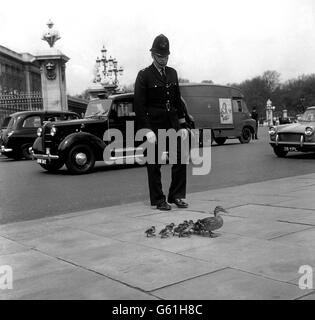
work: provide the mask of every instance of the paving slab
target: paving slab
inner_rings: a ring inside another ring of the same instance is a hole
[[[63,270],[69,266],[69,264],[65,262],[59,260],[53,257],[48,256],[33,250],[29,250],[31,251],[27,251],[6,255],[0,256],[0,265],[8,265],[12,267],[13,272],[13,276],[14,282],[21,279],[25,279],[42,275],[48,274],[59,270]]]
[[[5,300],[11,299],[28,300],[68,300],[73,299],[78,300],[97,299],[112,300],[110,299],[120,300],[124,299],[135,300],[153,300],[157,299],[153,296],[122,284],[97,274],[84,270],[70,266],[62,270],[58,270],[47,274],[30,277],[17,280],[14,280],[13,289],[0,292],[0,299]]]
[[[127,232],[136,231],[140,234],[144,235],[144,233],[148,228],[152,226],[152,221],[147,219],[135,218],[122,218],[124,219],[114,220],[109,222],[90,225],[84,227],[84,231],[85,230],[91,233],[107,237],[111,237],[115,235],[119,236],[124,234]]]
[[[231,299],[236,300],[265,300],[270,299],[274,300],[279,299],[295,299],[302,295],[302,291],[294,285],[289,284],[265,278],[235,269],[228,268],[209,274],[205,275],[154,291],[153,293],[157,296],[163,299],[190,300],[227,300]]]
[[[201,247],[206,246],[212,246],[212,238],[207,236],[197,235],[192,235],[189,237],[183,237],[173,236],[166,238],[161,238],[157,233],[157,237],[147,237],[143,234],[138,232],[130,232],[115,238],[118,240],[124,241],[129,243],[133,243],[144,246],[174,253],[179,253],[183,251]],[[217,238],[216,240],[217,242],[224,241],[227,239],[232,242],[239,236],[226,233],[225,235]]]
[[[315,249],[308,247],[301,250],[300,246],[296,245],[279,243],[274,241],[257,239],[240,236],[231,241],[228,237],[225,240],[226,234],[221,234],[221,241],[217,241],[218,238],[214,238],[211,246],[207,246],[191,249],[180,253],[186,256],[213,262],[249,272],[254,274],[261,275],[280,281],[289,281],[299,277],[298,271],[301,265],[307,265],[315,266]]]
[[[301,246],[302,248],[311,247],[315,249],[315,228],[314,228],[309,229],[300,231],[290,234],[279,237],[272,240],[279,243],[283,243],[297,245]]]
[[[163,286],[168,285],[214,271],[223,267],[222,265],[211,262],[201,261],[187,257],[170,253],[165,251],[153,249],[143,246],[125,243],[109,246],[101,246],[87,250],[83,250],[77,253],[71,253],[62,255],[63,259],[82,267],[89,269],[137,288],[147,291],[153,290]]]
[[[70,228],[59,225],[54,222],[37,220],[33,221],[29,221],[9,224],[0,226],[0,236],[2,236],[15,241],[20,241],[20,240],[36,238],[42,235],[46,235],[53,232],[58,231],[62,231],[67,232]]]
[[[26,246],[28,246],[54,257],[61,257],[69,253],[75,253],[90,249],[94,247],[109,246],[119,242],[112,239],[95,235],[85,231],[77,230],[70,230],[67,232],[61,231],[57,231],[45,236],[42,236],[37,238],[25,240],[20,241]]]
[[[314,218],[315,220],[315,210],[305,210],[301,209],[291,208],[277,206],[265,205],[249,204],[229,209],[229,213],[230,215],[239,217],[266,220],[272,220],[291,221],[291,219],[295,219]]]
[[[234,223],[224,223],[223,227],[219,230],[227,233],[231,233],[254,238],[259,239],[272,239],[284,235],[299,231],[308,229],[313,227],[306,225],[294,224],[290,223],[259,219],[249,219],[241,218],[238,220],[232,222]],[[225,221],[228,218],[224,217]]]
[[[295,208],[306,209],[311,210],[315,210],[315,202],[313,198],[314,197],[305,197],[301,198],[297,198],[286,201],[285,205],[286,207]],[[277,204],[281,206],[282,203],[280,201],[276,203],[273,204]]]
[[[144,214],[153,214],[158,211],[155,209],[151,209],[150,206],[146,206],[142,203],[136,203],[136,204],[116,206],[113,207],[101,208],[93,210],[85,211],[78,215],[68,214],[62,216],[55,220],[59,225],[69,226],[74,227],[81,227],[85,225],[95,224],[102,223],[114,220],[121,220],[123,216],[130,218],[140,216]]]
[[[313,195],[315,191],[315,174],[311,174],[201,192],[188,195],[189,208],[184,210],[175,207],[169,212],[163,212],[151,207],[147,201],[77,212],[31,221],[7,224],[0,227],[0,265],[12,265],[14,274],[14,289],[1,299],[193,299],[313,299],[315,292],[298,289],[299,271],[300,265],[309,265],[315,268],[315,201]],[[165,239],[159,237],[147,238],[144,231],[153,224],[157,227],[157,233],[167,224],[208,217],[218,204],[229,210],[229,214],[223,214],[224,224],[218,232],[219,238],[196,235],[186,238],[173,237]]]
[[[183,222],[185,220],[189,221],[190,220],[196,221],[196,220],[205,218],[209,217],[213,217],[213,213],[209,214],[208,212],[198,211],[193,211],[193,209],[187,209],[183,210],[174,210],[167,212],[159,212],[158,214],[154,214],[144,215],[140,217],[142,218],[153,223],[156,222],[163,223],[166,225],[172,223],[172,222],[176,224],[176,225]],[[231,220],[229,221],[241,220],[241,218],[237,217],[230,217],[229,215],[225,215],[226,219]]]
[[[304,216],[304,215],[287,218],[280,219],[277,221],[281,222],[285,222],[305,225],[314,226],[315,226],[315,216],[313,213],[312,215],[308,215]],[[303,210],[308,210],[306,209],[301,209]],[[302,210],[300,209],[298,209],[298,210]]]
[[[311,293],[307,295],[303,296],[297,300],[315,300],[315,292],[314,292],[312,293]]]
[[[2,255],[6,255],[21,252],[28,250],[30,249],[26,247],[19,244],[18,243],[11,240],[7,239],[3,237],[0,237],[0,256]]]
[[[288,192],[287,195],[288,196],[296,198],[306,198],[313,197],[315,190],[315,185],[311,185],[307,187],[300,188],[296,190]]]

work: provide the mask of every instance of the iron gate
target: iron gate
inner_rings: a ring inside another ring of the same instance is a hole
[[[10,94],[4,94],[0,95],[0,124],[2,123],[3,119],[13,113],[21,111],[35,111],[43,109],[43,102],[42,97],[40,92],[34,92],[30,93]]]

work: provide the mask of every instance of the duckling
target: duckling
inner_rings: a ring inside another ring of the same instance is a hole
[[[170,224],[165,227],[171,232],[169,233],[173,233],[173,232],[175,225],[174,223],[170,223]]]
[[[214,210],[214,217],[210,217],[206,218],[200,220],[200,223],[203,224],[202,230],[205,232],[209,232],[209,236],[212,237],[216,237],[219,236],[211,231],[213,231],[218,229],[222,227],[223,225],[223,218],[219,215],[219,211],[220,212],[228,213],[225,209],[220,206],[216,206]]]
[[[204,223],[200,220],[202,219],[198,219],[194,224],[194,228],[193,229],[194,233],[199,234],[205,233],[204,232]]]
[[[170,235],[174,233],[169,229],[171,228],[166,227],[160,231],[159,234],[161,237],[162,238],[166,238],[170,236]]]
[[[183,223],[180,223],[178,226],[173,229],[173,235],[177,234],[180,238],[180,235],[186,227],[187,226]]]
[[[189,237],[193,232],[194,227],[194,223],[191,219],[188,223],[187,225],[186,223],[184,227],[179,234],[179,237],[183,237],[187,236]]]
[[[147,236],[148,237],[152,237],[156,236],[155,231],[156,233],[156,229],[155,226],[151,226],[150,228],[145,231],[145,232]]]

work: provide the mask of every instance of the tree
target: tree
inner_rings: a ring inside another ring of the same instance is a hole
[[[276,71],[272,71],[268,70],[263,73],[262,78],[266,83],[267,88],[271,91],[269,92],[272,93],[280,86],[280,78],[281,74]]]
[[[215,83],[211,80],[202,80],[201,83],[209,84],[213,84]]]
[[[190,81],[188,79],[180,78],[178,79],[179,83],[189,83]]]
[[[90,98],[89,90],[87,89],[82,92],[82,93],[74,95],[73,97],[78,98],[89,100]]]
[[[134,82],[133,84],[125,85],[123,87],[123,91],[127,93],[135,91],[134,90]]]

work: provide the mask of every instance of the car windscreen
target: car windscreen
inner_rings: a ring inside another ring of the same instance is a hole
[[[87,107],[86,113],[85,114],[85,118],[96,116],[105,115],[107,115],[108,112],[112,103],[112,100],[110,99],[107,99],[103,100],[95,100],[90,101]]]
[[[299,121],[308,122],[315,122],[315,109],[308,109],[310,110],[306,110],[304,114],[303,114],[299,117]]]
[[[7,126],[7,129],[14,129],[15,126],[17,122],[17,118],[16,117],[12,117],[11,119],[10,117],[10,120]]]

